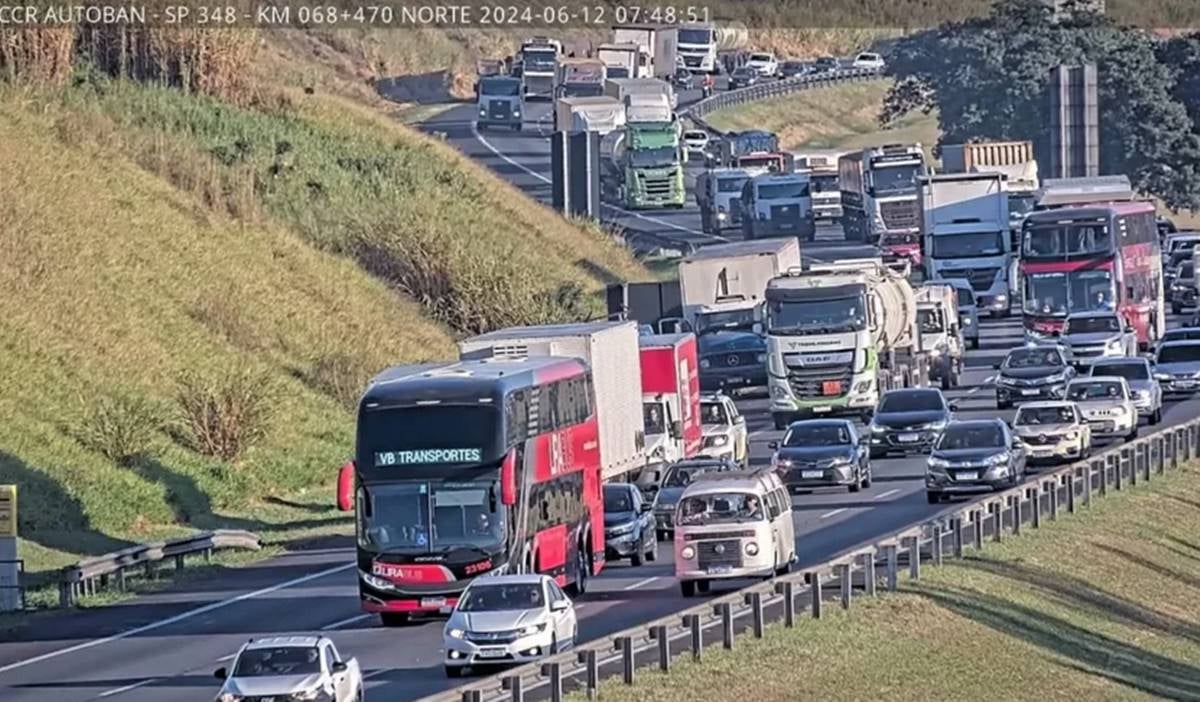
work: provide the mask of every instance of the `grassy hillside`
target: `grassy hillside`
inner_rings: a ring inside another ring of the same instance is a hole
[[[633,688],[610,680],[601,691],[601,699],[614,702],[726,699],[730,695],[712,690],[737,690],[739,698],[769,700],[820,698],[824,700],[1135,700],[1200,698],[1200,609],[1194,605],[1200,581],[1200,501],[1200,476],[1194,466],[1125,495],[1111,496],[1076,516],[1066,516],[1000,544],[937,568],[925,568],[919,582],[903,581],[900,594],[857,600],[849,613],[828,606],[821,621],[803,620],[792,631],[774,625],[762,641],[743,638],[728,652],[710,644],[700,665],[684,659],[669,674],[643,673]]]
[[[775,131],[787,149],[813,148],[850,149],[885,143],[922,143],[927,149],[935,144],[939,135],[936,115],[910,114],[885,129],[879,125],[878,117],[889,86],[888,81],[881,80],[807,91],[714,112],[707,119],[711,125],[725,131],[758,128]]]

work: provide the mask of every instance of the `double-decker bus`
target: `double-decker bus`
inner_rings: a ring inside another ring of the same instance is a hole
[[[1096,310],[1116,310],[1133,325],[1142,348],[1153,344],[1165,331],[1165,314],[1162,264],[1154,210],[1152,203],[1131,201],[1036,211],[1027,216],[1023,224],[1020,266],[1023,285],[1025,329],[1032,337],[1060,335],[1067,314]]]
[[[379,613],[385,625],[399,625],[417,612],[437,612],[452,608],[470,580],[479,575],[512,572],[542,572],[580,593],[604,565],[604,523],[598,431],[591,372],[577,359],[542,357],[486,360],[391,368],[372,380],[358,407],[355,460],[342,468],[338,486],[339,508],[355,510],[360,597],[363,611]]]

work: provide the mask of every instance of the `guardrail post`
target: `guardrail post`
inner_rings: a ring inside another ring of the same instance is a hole
[[[541,669],[542,675],[549,678],[551,702],[562,702],[562,681],[560,664],[556,662],[542,664]]]
[[[1123,489],[1124,479],[1123,473],[1124,459],[1124,450],[1119,450],[1116,455],[1113,456],[1115,467],[1115,480],[1114,485],[1115,489],[1119,491]]]
[[[585,684],[586,694],[589,700],[595,700],[598,694],[598,685],[599,681],[597,652],[593,649],[588,650],[577,653],[577,661],[585,666],[586,670],[585,675]]]
[[[182,570],[185,566],[185,558],[184,554],[178,554],[174,556],[175,570]]]
[[[468,690],[461,693],[461,702],[482,702],[482,691],[478,690]]]
[[[1061,486],[1061,479],[1056,476],[1050,482],[1049,499],[1050,517],[1051,521],[1056,521],[1058,516],[1059,494],[1059,490]]]
[[[154,563],[150,562],[146,562],[144,565],[144,576],[148,579],[153,580],[155,577],[155,570]]]
[[[861,555],[863,556],[864,581],[864,590],[866,595],[870,597],[875,596],[877,584],[876,567],[876,551],[872,549]]]
[[[1003,537],[1003,501],[993,503],[990,507],[993,511],[994,530],[993,539],[996,542],[1001,542]]]
[[[665,625],[658,625],[650,628],[650,635],[651,639],[655,640],[659,658],[659,669],[663,672],[669,672],[670,666],[670,642]]]
[[[1145,473],[1144,478],[1147,483],[1151,482],[1152,469],[1152,465],[1157,460],[1156,455],[1157,439],[1153,439],[1144,446],[1144,463]]]
[[[60,607],[65,608],[71,607],[73,604],[73,583],[65,581],[59,582],[59,597]]]
[[[763,638],[765,625],[762,598],[761,592],[753,592],[746,595],[744,599],[745,603],[751,606],[752,610],[752,617],[753,633],[755,638],[759,639]]]
[[[1022,513],[1022,503],[1024,495],[1028,493],[1027,489],[1019,491],[1015,496],[1008,496],[1011,504],[1010,510],[1012,514],[1012,532],[1015,536],[1020,534],[1023,514]]]
[[[964,532],[965,528],[963,518],[961,514],[954,516],[952,521],[953,541],[952,550],[954,558],[959,559],[963,558],[964,542]]]
[[[974,548],[977,550],[983,550],[984,537],[983,510],[981,509],[972,510],[972,520],[974,536]]]
[[[821,573],[817,572],[811,572],[810,575],[810,591],[812,600],[811,603],[811,614],[813,619],[820,619],[822,615],[823,595],[821,577]]]
[[[118,590],[122,591],[126,591],[126,573],[124,567],[119,567],[116,573],[117,577],[117,586]]]
[[[1069,475],[1064,475],[1063,478],[1067,488],[1067,509],[1070,514],[1076,513],[1076,469],[1073,465]],[[1090,471],[1085,470],[1086,479],[1090,482]]]
[[[784,601],[784,625],[788,628],[793,628],[795,623],[795,612],[794,583],[790,581],[775,583],[775,592],[783,597]]]
[[[625,685],[632,685],[634,681],[634,658],[632,638],[628,636],[614,638],[614,647],[621,653],[622,661],[622,678]]]
[[[839,585],[841,592],[841,601],[843,609],[849,610],[852,597],[852,567],[851,563],[844,563],[839,566]]]
[[[884,548],[887,560],[886,571],[886,576],[887,590],[890,592],[895,592],[897,588],[898,574],[898,550],[896,544],[890,544]]]
[[[722,644],[724,649],[729,650],[733,649],[734,637],[734,629],[732,609],[729,603],[722,603],[716,607],[717,614],[721,617],[722,627]]]
[[[1041,486],[1039,480],[1025,493],[1030,496],[1032,509],[1031,516],[1031,524],[1033,528],[1038,529],[1041,525]]]
[[[700,661],[704,644],[703,635],[703,627],[701,621],[701,617],[696,614],[688,615],[684,618],[684,625],[688,628],[690,632],[692,656],[693,660]]]
[[[939,566],[942,564],[943,552],[943,536],[942,521],[935,522],[932,531],[931,554],[931,561],[933,566]]]
[[[524,693],[522,680],[519,675],[507,675],[502,680],[502,689],[509,692],[511,702],[524,702]]]
[[[910,578],[917,581],[920,577],[920,535],[909,537],[909,564]]]

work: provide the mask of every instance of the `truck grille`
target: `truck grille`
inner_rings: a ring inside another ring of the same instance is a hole
[[[796,396],[803,398],[832,398],[845,396],[849,392],[852,375],[852,368],[850,364],[840,364],[835,366],[815,367],[789,367],[787,374],[789,385]]]
[[[698,564],[701,569],[715,566],[722,566],[741,567],[743,563],[742,549],[738,540],[720,540],[714,541],[701,542],[697,544],[698,558]]]
[[[986,268],[944,269],[940,271],[939,276],[944,279],[967,279],[974,291],[986,291],[991,288],[999,269],[994,267]]]
[[[917,203],[914,199],[913,201],[904,201],[884,202],[880,203],[880,214],[887,229],[904,229],[917,228],[919,224],[919,213]]]
[[[668,198],[672,193],[672,180],[668,177],[651,177],[644,178],[642,182],[647,196],[654,198]]]
[[[489,108],[489,116],[493,119],[500,119],[498,120],[508,119],[510,111],[509,108],[509,103],[505,101],[490,101]]]
[[[772,223],[778,228],[785,226],[791,227],[798,227],[801,219],[799,206],[795,205],[775,205],[770,207],[770,218]]]
[[[756,354],[752,352],[731,352],[706,355],[704,359],[708,361],[710,368],[714,369],[756,365]]]

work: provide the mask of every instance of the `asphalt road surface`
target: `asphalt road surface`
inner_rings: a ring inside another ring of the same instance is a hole
[[[0,642],[0,698],[7,702],[76,702],[113,699],[122,702],[177,702],[211,699],[218,687],[211,674],[248,638],[283,633],[327,632],[345,655],[357,656],[366,677],[368,698],[404,701],[451,687],[441,668],[441,621],[430,620],[402,628],[383,628],[376,618],[360,613],[350,543],[342,547],[296,553],[102,609],[46,618]],[[839,489],[793,497],[798,550],[802,565],[819,562],[853,546],[945,509],[924,500],[923,456],[875,461],[873,487],[853,495]],[[669,546],[664,544],[658,562],[637,568],[615,563],[592,581],[590,593],[578,603],[582,642],[695,605],[701,598],[683,599],[673,575]],[[536,198],[549,199],[548,142],[533,129],[528,133],[475,136],[469,123],[470,106],[447,111],[428,126]],[[982,348],[970,351],[961,387],[946,394],[959,404],[959,418],[1011,417],[995,410],[991,365],[1022,340],[1019,317],[983,321]],[[700,230],[694,207],[667,213],[617,214],[617,221],[642,235],[679,242],[712,243]],[[737,398],[750,424],[752,462],[769,461],[767,442],[779,438],[767,414],[765,399]],[[836,228],[825,228],[816,247],[807,248],[809,257],[863,256],[862,246],[845,247]],[[1164,413],[1164,425],[1176,424],[1200,412],[1200,398],[1170,403]],[[708,597],[727,590],[715,586]]]

